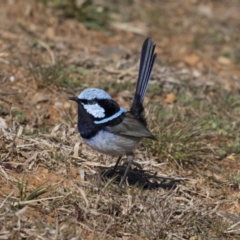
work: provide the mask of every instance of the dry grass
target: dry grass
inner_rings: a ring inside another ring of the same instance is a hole
[[[130,173],[128,179],[129,186],[118,188],[119,178],[114,178],[110,173],[115,161],[109,157],[105,157],[92,151],[83,144],[75,128],[65,124],[60,124],[51,129],[49,133],[36,132],[30,127],[24,127],[12,119],[12,126],[8,128],[1,127],[0,139],[1,149],[1,170],[0,175],[1,187],[1,230],[3,239],[14,239],[18,238],[39,239],[69,239],[73,238],[106,239],[122,238],[133,239],[237,239],[239,232],[238,202],[239,188],[238,171],[233,171],[232,166],[236,165],[239,160],[238,155],[234,155],[231,148],[223,147],[215,139],[225,138],[230,144],[238,139],[239,134],[234,132],[234,128],[226,135],[222,132],[221,123],[217,130],[211,115],[211,111],[207,105],[210,114],[196,123],[192,115],[187,121],[193,120],[193,124],[186,124],[186,119],[180,114],[173,119],[171,114],[174,108],[165,109],[159,116],[151,112],[153,118],[151,125],[159,141],[150,144],[146,143],[147,149],[142,145],[137,154],[137,160],[144,171],[134,167]],[[225,119],[224,124],[231,124],[223,113],[219,112],[218,123]],[[184,116],[188,116],[187,112],[194,102],[190,101],[190,105],[185,102],[184,111]],[[118,173],[123,174],[124,168],[120,166]],[[219,154],[218,150],[224,151],[223,155]],[[232,111],[231,117],[237,117]],[[161,117],[161,125],[157,124]],[[219,106],[224,103],[218,101]],[[212,127],[207,126],[212,123]]]
[[[9,3],[0,3],[1,24],[0,55],[1,67],[0,84],[0,239],[174,239],[239,239],[240,231],[239,225],[240,219],[239,195],[240,125],[239,68],[237,64],[236,23],[239,16],[235,10],[239,8],[237,1],[231,1],[225,6],[232,14],[219,19],[224,8],[217,3],[205,4],[205,14],[202,5],[194,2],[164,3],[160,10],[159,5],[153,1],[125,3],[119,7],[120,21],[132,21],[124,31],[110,29],[107,34],[88,30],[74,19],[64,19],[62,14],[36,1],[12,1],[13,5]],[[82,142],[76,129],[76,106],[66,101],[68,96],[79,93],[84,87],[91,86],[105,88],[123,107],[129,107],[137,75],[137,62],[143,37],[138,35],[146,33],[139,20],[149,22],[149,30],[157,44],[158,58],[146,98],[146,113],[150,128],[158,138],[156,142],[145,141],[137,151],[135,164],[129,173],[127,185],[122,188],[118,186],[120,178],[125,169],[125,165],[118,167],[117,176],[112,176],[112,169],[116,160],[94,152]],[[228,65],[222,65],[218,61],[219,53]],[[206,9],[212,11],[212,17],[207,22]],[[229,24],[229,31],[225,31],[224,24]],[[111,25],[118,29],[123,26],[119,24]],[[195,56],[199,57],[197,63],[193,62]],[[28,9],[24,13],[19,9]],[[206,27],[211,21],[211,28]]]
[[[1,194],[1,229],[2,239],[26,238],[32,239],[63,239],[77,237],[91,236],[90,239],[98,238],[103,239],[108,239],[125,236],[134,239],[144,238],[151,239],[188,239],[193,236],[203,239],[209,238],[224,239],[232,239],[230,233],[236,234],[238,227],[234,218],[235,214],[224,212],[224,207],[234,206],[237,200],[232,193],[232,199],[223,199],[223,196],[232,191],[228,183],[221,182],[217,185],[213,174],[211,182],[209,177],[202,176],[198,173],[193,173],[186,179],[174,179],[174,174],[167,164],[158,164],[150,159],[149,153],[141,156],[145,159],[141,164],[144,169],[152,169],[159,174],[163,173],[173,177],[170,184],[163,184],[165,180],[153,180],[158,183],[153,190],[145,189],[136,186],[120,188],[110,180],[101,180],[98,172],[99,167],[110,168],[114,163],[109,159],[104,161],[101,156],[86,149],[80,140],[76,130],[63,125],[57,125],[50,134],[40,134],[36,137],[28,136],[22,132],[21,125],[14,131],[10,129],[1,129],[1,183],[2,187]],[[145,153],[143,148],[141,154]]]

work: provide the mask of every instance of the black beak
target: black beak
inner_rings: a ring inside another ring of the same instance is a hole
[[[78,97],[74,97],[76,96],[72,97],[70,97],[67,99],[77,102],[79,101]]]

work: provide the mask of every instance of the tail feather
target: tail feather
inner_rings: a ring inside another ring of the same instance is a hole
[[[155,46],[156,45],[152,42],[151,38],[147,38],[144,42],[142,48],[140,61],[139,74],[135,93],[132,105],[130,111],[132,113],[141,121],[146,125],[146,122],[144,118],[143,113],[144,109],[142,104],[145,96],[149,80],[151,76],[152,69],[156,58],[156,54],[154,54]]]

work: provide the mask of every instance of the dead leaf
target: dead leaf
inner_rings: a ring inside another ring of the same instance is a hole
[[[36,93],[32,98],[32,102],[34,105],[41,102],[45,102],[49,101],[49,97],[48,96],[41,93]]]
[[[192,66],[199,62],[200,59],[198,55],[194,54],[190,54],[192,55],[188,55],[183,58],[184,61],[188,64]]]
[[[176,100],[176,95],[174,93],[170,93],[168,94],[167,94],[165,99],[164,100],[165,102],[170,104],[175,102],[177,99]]]
[[[50,39],[54,39],[55,35],[55,31],[54,28],[50,27],[48,27],[45,33],[48,38]]]
[[[226,159],[227,160],[232,161],[236,161],[236,159],[235,155],[231,154],[227,156]]]
[[[68,109],[72,106],[71,105],[69,102],[65,102],[63,106],[65,110],[66,109]]]
[[[74,157],[78,157],[79,148],[80,142],[76,142],[78,143],[75,143],[74,150],[74,154],[73,155]]]
[[[196,240],[199,239],[195,236],[192,236],[188,239],[191,240]]]
[[[78,171],[75,169],[71,169],[70,171],[73,178],[76,179],[78,176]]]
[[[232,64],[232,63],[231,59],[227,58],[223,56],[220,56],[217,60],[220,64],[224,65],[228,65]]]

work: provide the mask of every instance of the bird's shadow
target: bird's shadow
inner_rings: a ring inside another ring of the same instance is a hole
[[[156,174],[150,173],[136,167],[136,168],[129,170],[125,183],[130,186],[135,186],[140,187],[144,189],[155,189],[159,188],[168,189],[174,189],[181,183],[187,180],[186,178],[177,178],[171,177],[159,176]],[[107,180],[111,179],[114,183],[119,184],[123,176],[126,169],[126,167],[124,166],[118,166],[115,172],[113,168],[109,169],[103,168],[101,170],[101,178],[106,181]]]

